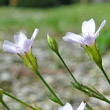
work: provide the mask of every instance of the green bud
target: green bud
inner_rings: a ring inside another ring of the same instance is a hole
[[[51,37],[48,35],[47,34],[47,39],[49,47],[56,53],[58,53],[58,45],[56,41],[53,37]]]
[[[24,63],[29,70],[35,73],[37,70],[38,72],[38,67],[37,60],[34,56],[32,52],[32,47],[30,51],[31,52],[26,53],[26,51],[24,55],[17,54],[23,59]]]

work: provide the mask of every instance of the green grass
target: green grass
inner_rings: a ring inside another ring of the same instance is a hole
[[[56,37],[60,37],[60,38],[65,35],[66,32],[70,31],[76,33],[81,33],[81,29],[82,21],[87,20],[91,19],[89,18],[94,18],[96,22],[96,29],[98,28],[103,20],[106,19],[107,23],[100,33],[100,37],[98,39],[98,44],[102,52],[106,50],[106,49],[110,47],[110,42],[109,44],[110,38],[110,16],[109,12],[110,8],[110,4],[106,3],[108,4],[95,4],[83,5],[79,4],[67,6],[58,7],[54,8],[46,9],[26,8],[10,7],[0,7],[0,16],[1,14],[0,21],[0,32],[1,32],[7,36],[4,37],[0,36],[4,39],[8,36],[9,39],[13,37],[12,36],[20,31],[24,31],[30,37],[35,27],[39,28],[39,37],[37,38],[46,38],[46,34],[48,33]]]

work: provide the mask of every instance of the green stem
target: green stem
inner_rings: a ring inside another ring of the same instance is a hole
[[[90,97],[93,97],[106,102],[109,104],[110,104],[110,101],[100,93],[101,94],[96,93],[96,92],[89,88],[86,88],[87,87],[82,85],[83,88],[81,88],[73,83],[71,84],[77,89],[84,93]],[[85,88],[88,90],[90,91],[86,91],[84,88]]]
[[[83,88],[82,88],[77,85],[73,83],[70,83],[74,86],[73,87],[79,90],[89,96],[92,95],[90,93]]]
[[[91,106],[87,103],[86,104],[86,108],[87,106],[88,110],[93,110]]]
[[[102,66],[101,68],[99,67],[103,73],[107,80],[110,85],[110,80],[107,75],[104,69],[103,68]]]
[[[26,106],[27,107],[31,108],[33,110],[39,110],[30,105],[24,102],[17,98],[13,96],[7,92],[3,91],[3,95],[4,94],[15,100],[20,103]]]
[[[52,94],[56,100],[58,104],[59,103],[61,106],[65,106],[64,105],[62,102],[55,93],[52,89],[47,83],[42,76],[37,70],[36,72],[36,76],[37,74],[42,81]]]
[[[79,87],[75,87],[86,94],[88,93],[88,97],[90,95],[91,96],[104,101],[110,104],[110,101],[104,97],[103,98],[100,96],[93,90],[86,86],[86,89],[87,89],[92,92],[92,94],[86,91],[85,90],[85,89],[82,88],[81,85],[76,79],[73,75],[71,71],[69,69],[61,56],[59,52],[56,53],[66,68],[75,82]],[[102,71],[104,74],[106,78],[110,85],[110,81],[102,66],[100,67],[98,66]]]
[[[85,90],[84,88],[81,88],[73,83],[71,84],[77,89],[81,91],[90,97],[94,97],[98,99],[102,100],[100,96],[95,95],[95,94]]]
[[[110,101],[102,94],[94,88],[95,90],[92,89],[87,86],[82,86],[94,94],[94,96],[96,96],[100,97],[100,100],[102,100],[110,104]]]
[[[79,83],[74,76],[64,61],[59,52],[56,53],[66,68],[71,76],[75,82],[76,84],[81,85]]]
[[[99,95],[96,91],[92,89],[87,86],[83,86],[82,84],[82,86],[91,92],[99,96]]]
[[[8,106],[7,106],[3,100],[1,102],[6,109],[9,110],[10,110]]]

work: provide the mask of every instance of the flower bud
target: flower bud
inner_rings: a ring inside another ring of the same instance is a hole
[[[50,37],[47,33],[47,39],[49,47],[56,53],[58,53],[58,45],[56,41],[53,37]]]

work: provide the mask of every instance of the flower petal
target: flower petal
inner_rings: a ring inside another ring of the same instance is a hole
[[[36,28],[35,28],[34,32],[31,38],[31,40],[34,40],[36,36],[37,35],[39,30]]]
[[[14,35],[14,40],[17,45],[22,46],[27,38],[24,33],[20,32],[20,34],[18,35]]]
[[[17,53],[15,46],[15,44],[9,41],[5,40],[3,44],[3,50],[7,52],[13,53]]]
[[[84,37],[95,33],[95,21],[92,19],[88,20],[90,21],[84,21],[82,24],[82,33]]]
[[[26,39],[23,46],[23,50],[26,52],[29,52],[31,48],[33,41],[29,39]]]
[[[82,36],[69,32],[67,32],[66,36],[63,37],[63,40],[68,42],[82,44],[80,45],[84,44],[84,38]]]
[[[76,109],[79,110],[84,110],[84,109],[86,105],[86,103],[82,102],[78,108]]]
[[[65,105],[58,108],[58,110],[73,110],[72,106],[68,103],[65,104]]]
[[[94,44],[95,40],[95,38],[90,36],[86,37],[85,37],[84,41],[85,45],[86,45],[90,46]]]
[[[104,26],[106,24],[106,20],[104,20],[101,24],[99,28],[95,34],[94,37],[97,38],[99,34],[99,32]]]

